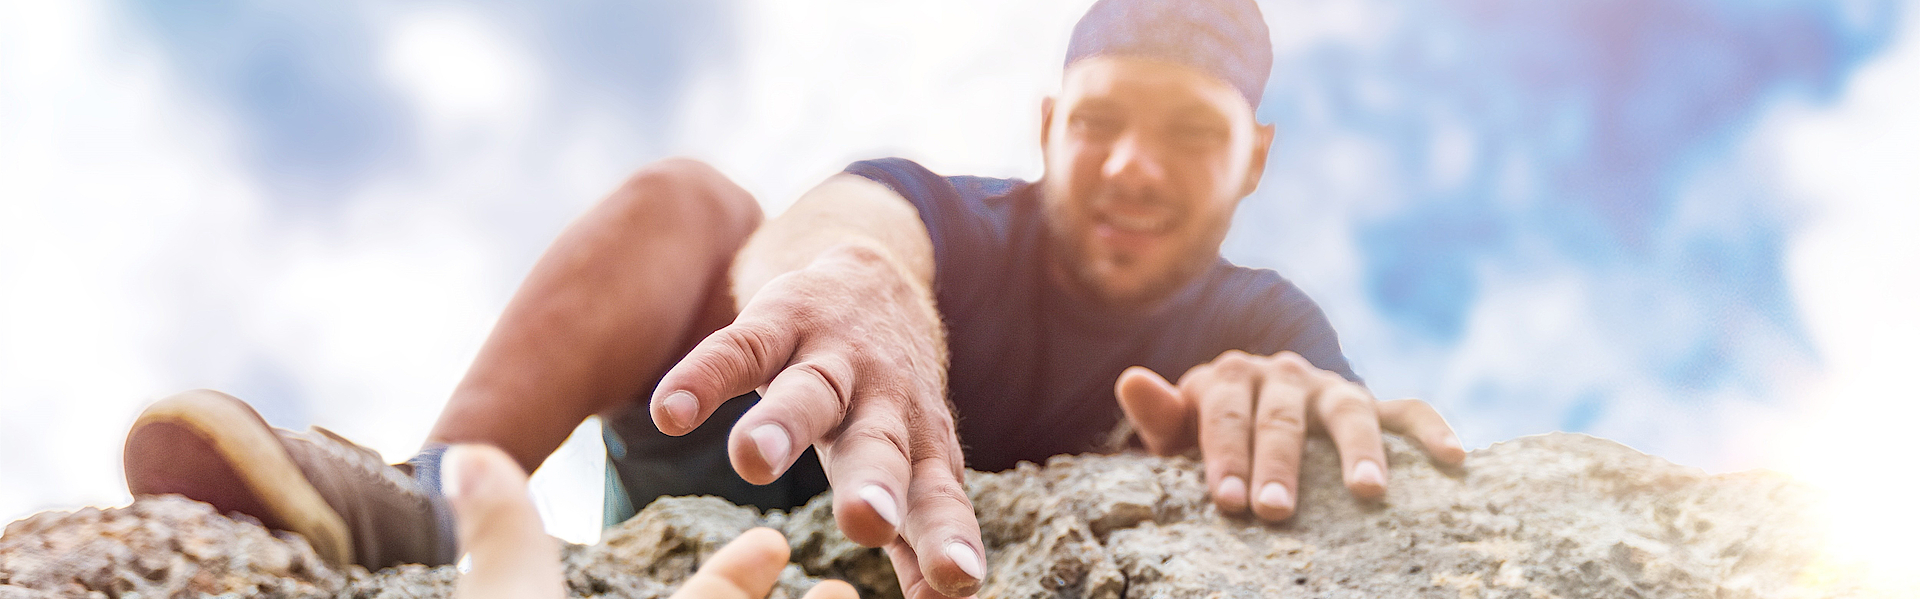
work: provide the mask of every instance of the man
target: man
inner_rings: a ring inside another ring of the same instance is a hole
[[[361,562],[451,560],[451,540],[434,497],[439,449],[450,442],[495,444],[531,471],[588,415],[606,414],[610,460],[633,506],[659,494],[712,493],[766,507],[792,505],[830,486],[836,520],[850,540],[887,549],[909,597],[962,596],[978,590],[987,573],[978,528],[962,485],[963,464],[991,471],[1060,453],[1091,451],[1124,416],[1154,453],[1201,450],[1209,488],[1221,510],[1277,521],[1291,517],[1304,435],[1322,429],[1339,447],[1348,488],[1361,497],[1379,497],[1386,487],[1382,427],[1414,437],[1441,461],[1458,462],[1464,453],[1440,415],[1418,400],[1376,402],[1349,369],[1330,324],[1309,298],[1273,272],[1232,266],[1218,256],[1234,208],[1259,182],[1275,130],[1254,118],[1273,56],[1265,24],[1252,0],[1101,0],[1075,27],[1061,93],[1041,103],[1045,174],[1040,182],[940,176],[899,158],[856,163],[762,226],[757,205],[745,192],[705,165],[673,160],[647,167],[563,232],[517,293],[430,435],[429,448],[406,467],[423,489],[363,458],[348,460],[350,444],[326,434],[281,438],[288,451],[222,452],[219,439],[251,435],[265,447],[264,424],[248,411],[205,398],[137,423],[128,443],[130,488],[217,499],[332,545]],[[138,456],[153,452],[196,457],[157,467]]]

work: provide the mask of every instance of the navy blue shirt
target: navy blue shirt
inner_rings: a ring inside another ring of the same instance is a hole
[[[1222,259],[1180,290],[1165,305],[1145,314],[1121,314],[1075,299],[1048,276],[1039,186],[1019,180],[938,175],[909,160],[893,158],[853,163],[846,171],[884,184],[913,204],[928,228],[934,250],[936,302],[948,328],[950,397],[958,412],[958,429],[971,469],[1002,471],[1021,461],[1043,462],[1048,456],[1096,450],[1123,417],[1113,391],[1117,376],[1128,366],[1145,365],[1171,380],[1233,348],[1262,356],[1292,350],[1319,367],[1358,382],[1340,348],[1336,334],[1319,307],[1298,288],[1271,270],[1238,267]]]

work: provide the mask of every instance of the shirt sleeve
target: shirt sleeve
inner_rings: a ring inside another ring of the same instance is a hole
[[[1246,317],[1265,326],[1245,327],[1256,334],[1247,344],[1255,354],[1269,355],[1285,351],[1297,353],[1318,368],[1339,374],[1350,381],[1364,385],[1364,381],[1356,375],[1344,353],[1337,334],[1323,310],[1301,289],[1272,271],[1241,268],[1239,289],[1229,292],[1242,299]]]
[[[845,168],[846,173],[864,177],[887,186],[914,206],[927,229],[933,247],[935,263],[935,291],[944,306],[959,301],[951,294],[962,290],[982,288],[979,283],[991,280],[992,270],[1004,262],[1007,217],[974,197],[997,190],[984,182],[999,181],[966,177],[943,177],[910,160],[897,157],[856,162]]]
[[[855,162],[845,169],[846,173],[860,176],[882,184],[901,196],[916,208],[932,239],[936,255],[943,253],[948,242],[946,232],[949,221],[964,220],[964,214],[952,214],[951,207],[956,204],[955,192],[946,179],[913,162],[898,157]]]
[[[1283,350],[1294,351],[1316,367],[1336,373],[1357,384],[1365,385],[1365,381],[1358,376],[1345,356],[1336,332],[1320,307],[1303,293],[1298,293],[1299,301],[1293,311],[1293,317],[1275,338],[1283,340]]]

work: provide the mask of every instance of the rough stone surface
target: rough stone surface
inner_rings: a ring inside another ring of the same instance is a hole
[[[968,487],[980,516],[991,569],[982,597],[1028,598],[1051,597],[1307,597],[1574,598],[1629,597],[1800,598],[1882,596],[1848,582],[1821,554],[1821,530],[1808,514],[1815,493],[1778,475],[1755,473],[1710,476],[1589,436],[1554,434],[1520,439],[1473,452],[1462,469],[1442,471],[1399,439],[1389,439],[1390,490],[1383,502],[1359,502],[1344,491],[1330,445],[1314,439],[1303,467],[1300,512],[1288,524],[1268,525],[1223,516],[1207,501],[1199,465],[1191,459],[1131,455],[1062,457],[1000,474],[970,473]],[[299,538],[272,535],[251,521],[220,518],[204,505],[175,498],[145,498],[126,508],[43,514],[12,524],[0,542],[0,597],[167,595],[179,593],[386,598],[448,596],[456,574],[452,568],[401,567],[374,573],[329,570]],[[837,533],[826,497],[787,514],[762,514],[712,498],[677,498],[658,501],[592,546],[570,546],[564,552],[571,594],[580,597],[664,597],[724,542],[755,525],[785,530],[795,553],[773,596],[796,598],[822,577],[846,578],[868,597],[898,597],[891,566],[880,551],[856,546]]]
[[[174,498],[141,500],[126,508],[102,510],[88,507],[74,512],[46,512],[10,524],[0,538],[0,598],[216,595],[232,593],[244,596],[331,597],[347,578],[321,561],[305,540],[293,535],[271,533],[249,518],[233,519],[218,514],[206,504]]]
[[[1223,516],[1206,500],[1200,468],[1190,460],[1105,456],[1057,457],[1046,468],[1024,467],[1008,474],[977,476],[970,482],[983,522],[995,569],[987,595],[1002,597],[1812,597],[1853,596],[1863,590],[1804,583],[1820,559],[1820,528],[1807,517],[1814,493],[1777,475],[1750,473],[1711,477],[1597,438],[1564,434],[1525,438],[1474,452],[1463,470],[1443,472],[1399,439],[1390,440],[1391,481],[1388,496],[1379,503],[1358,501],[1344,491],[1331,447],[1316,440],[1304,467],[1300,512],[1287,524],[1271,526]]]

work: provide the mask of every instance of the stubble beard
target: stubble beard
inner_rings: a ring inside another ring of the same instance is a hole
[[[1094,223],[1074,209],[1071,201],[1052,201],[1042,198],[1042,209],[1050,252],[1048,268],[1067,285],[1107,307],[1126,310],[1143,309],[1167,299],[1217,261],[1220,243],[1224,239],[1225,227],[1218,223],[1209,223],[1205,230],[1178,240],[1173,262],[1160,272],[1148,273],[1144,283],[1131,290],[1116,289],[1108,282],[1140,264],[1143,257],[1120,254],[1099,255],[1093,235]],[[1043,180],[1042,192],[1048,194],[1065,193]]]

